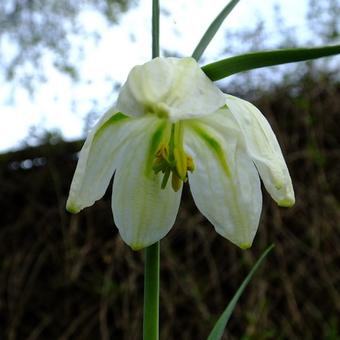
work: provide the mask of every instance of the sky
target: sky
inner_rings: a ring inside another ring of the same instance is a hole
[[[85,136],[89,127],[94,121],[87,122],[86,118],[90,112],[97,118],[116,101],[117,93],[116,84],[121,84],[125,81],[129,71],[134,65],[143,63],[151,59],[151,0],[140,0],[139,5],[122,15],[119,25],[110,27],[100,15],[90,11],[83,12],[79,18],[88,32],[99,31],[103,38],[98,42],[77,37],[70,37],[74,46],[83,46],[86,52],[85,57],[79,64],[80,81],[75,83],[49,65],[49,56],[46,56],[47,82],[37,88],[33,97],[23,88],[16,88],[3,82],[0,87],[0,113],[2,120],[0,127],[0,152],[10,151],[22,147],[24,140],[33,146],[36,140],[27,138],[34,127],[38,131],[58,130],[66,140],[74,140]],[[194,1],[178,0],[176,1],[161,1],[162,14],[161,18],[160,41],[161,49],[184,56],[189,56],[210,23],[226,4],[226,0],[198,0]],[[225,34],[229,30],[255,29],[258,18],[263,18],[270,37],[274,40],[280,30],[273,19],[273,6],[277,4],[281,5],[282,15],[287,25],[295,29],[297,35],[302,36],[307,34],[305,19],[308,0],[242,0],[235,8],[209,46],[204,55],[205,64],[227,56],[224,53],[226,46]]]

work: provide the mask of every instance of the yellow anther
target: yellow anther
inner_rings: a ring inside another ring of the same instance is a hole
[[[175,164],[177,173],[179,178],[183,180],[186,178],[187,168],[187,158],[186,154],[182,150],[178,148],[174,148],[173,154],[174,156]]]
[[[153,162],[152,168],[156,174],[161,171],[165,172],[164,171],[167,165],[165,161],[164,163],[164,160],[159,158],[155,158]]]
[[[157,158],[168,159],[168,153],[169,155],[168,147],[166,145],[162,144],[156,153],[156,156]]]
[[[182,183],[181,179],[177,176],[175,172],[173,172],[172,175],[172,187],[175,192],[179,191],[179,190],[181,187],[181,183]]]
[[[164,173],[169,167],[169,162],[168,157],[169,151],[168,153],[168,148],[166,145],[162,144],[155,154],[155,158],[153,162],[152,168],[155,172],[156,174],[161,171]]]
[[[187,155],[187,159],[186,157],[187,163],[187,171],[193,172],[195,169],[195,165],[193,160],[192,157]]]

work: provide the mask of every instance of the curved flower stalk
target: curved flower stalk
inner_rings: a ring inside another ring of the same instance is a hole
[[[116,106],[107,112],[90,133],[82,149],[72,183],[67,204],[68,211],[75,213],[91,205],[103,196],[114,173],[112,204],[114,220],[124,241],[134,249],[140,249],[150,245],[164,237],[173,225],[178,211],[183,183],[188,180],[194,200],[198,208],[214,226],[217,232],[241,248],[250,248],[258,226],[262,205],[260,175],[268,192],[279,205],[287,207],[294,205],[294,194],[289,173],[277,140],[268,122],[256,107],[241,99],[222,93],[206,76],[193,58],[156,58],[143,65],[134,67],[120,92]]]

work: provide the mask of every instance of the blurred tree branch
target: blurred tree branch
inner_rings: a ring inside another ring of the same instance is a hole
[[[308,20],[310,29],[314,32],[317,37],[321,38],[322,43],[331,43],[335,41],[339,40],[340,34],[340,23],[339,19],[340,15],[340,4],[339,0],[331,0],[323,1],[313,0],[309,0],[309,10],[307,16]]]
[[[56,69],[67,74],[73,79],[77,80],[77,67],[70,57],[71,48],[70,35],[84,35],[88,39],[88,34],[81,25],[79,15],[85,10],[99,13],[110,24],[116,24],[121,13],[126,11],[136,0],[76,0],[72,1],[66,0],[8,0],[0,2],[0,65],[6,81],[17,81],[31,91],[33,80],[45,81],[43,58],[49,51],[52,59],[52,63]]]

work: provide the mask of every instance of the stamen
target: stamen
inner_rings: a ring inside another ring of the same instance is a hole
[[[176,175],[177,174],[173,172],[172,175],[172,187],[175,192],[179,191],[179,190],[181,187],[181,183],[182,183],[180,178]]]
[[[162,144],[156,154],[157,157],[163,157],[161,158],[166,159],[168,156],[168,147],[166,145]]]
[[[193,172],[195,168],[194,162],[191,156],[187,155],[184,150],[183,143],[183,126],[181,122],[179,122],[172,125],[170,138],[169,139],[168,144],[162,143],[157,150],[153,163],[152,168],[157,175],[161,171],[164,175],[161,183],[161,187],[163,190],[166,186],[171,173],[172,175],[172,188],[176,193],[181,188],[182,182],[187,182],[187,171]]]
[[[168,169],[167,169],[164,174],[161,184],[161,189],[165,189],[166,186],[169,178],[170,174],[171,171]]]
[[[191,172],[193,172],[195,169],[195,165],[193,160],[191,156],[187,156],[187,160],[186,158],[187,164],[187,170]]]
[[[176,170],[179,177],[183,180],[186,178],[187,168],[187,158],[186,154],[177,148],[175,148],[174,151],[174,157],[176,166]]]

